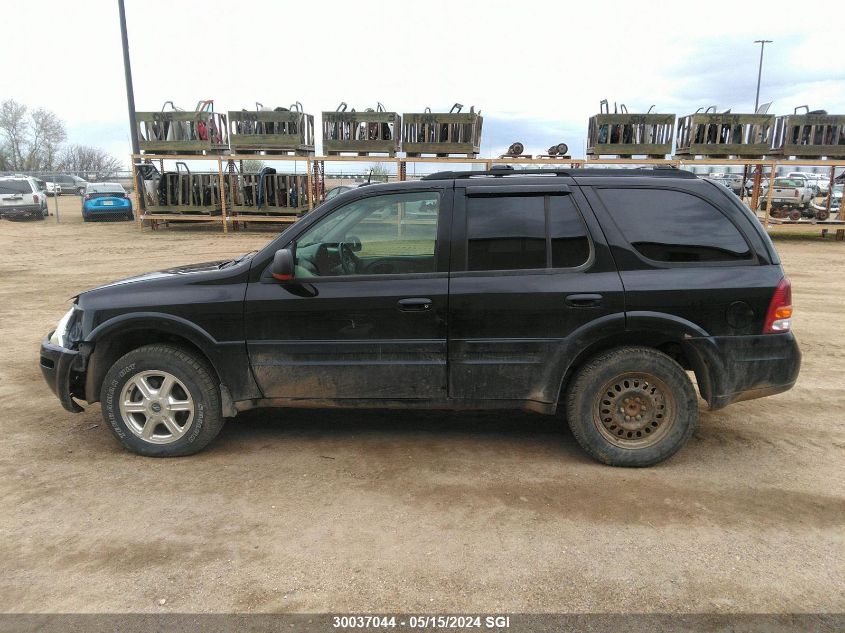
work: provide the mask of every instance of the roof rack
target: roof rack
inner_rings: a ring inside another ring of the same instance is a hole
[[[422,180],[433,180],[466,179],[477,177],[513,177],[537,175],[581,177],[623,176],[632,177],[641,177],[645,176],[693,179],[698,178],[694,173],[667,165],[658,165],[645,167],[616,169],[586,168],[564,169],[544,168],[515,170],[509,165],[497,165],[490,170],[480,171],[445,171],[433,173],[422,177]],[[650,172],[644,175],[644,171]]]

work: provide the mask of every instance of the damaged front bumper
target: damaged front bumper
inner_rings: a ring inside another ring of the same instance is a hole
[[[78,350],[71,350],[51,343],[49,334],[41,343],[40,356],[40,367],[45,380],[50,388],[59,399],[63,407],[67,410],[74,413],[83,411],[82,407],[74,400],[74,391],[81,382],[85,369],[85,358]]]

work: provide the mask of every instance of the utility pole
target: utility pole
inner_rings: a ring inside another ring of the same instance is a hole
[[[128,40],[124,0],[118,0],[119,16],[121,35],[127,100],[128,106],[128,113],[130,129],[130,138],[133,156],[132,163],[135,159],[134,156],[140,154],[138,140],[137,136],[134,92],[128,44]],[[144,206],[143,192],[139,184],[139,179],[137,178],[133,185],[139,205],[139,212],[143,212]],[[130,163],[130,168],[135,171]]]
[[[753,42],[761,44],[760,57],[759,63],[757,84],[755,101],[754,112],[756,113],[757,109],[759,105],[759,98],[761,81],[763,58],[764,48],[767,43],[772,43],[772,40],[761,39]]]

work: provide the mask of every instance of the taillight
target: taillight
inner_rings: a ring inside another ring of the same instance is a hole
[[[799,197],[799,190],[795,188],[793,196],[795,197]]]
[[[85,194],[84,198],[85,200],[89,200],[93,198],[92,194]]]
[[[765,321],[763,333],[778,333],[790,331],[792,313],[793,313],[791,293],[791,284],[788,277],[784,277],[777,286],[770,302]]]
[[[34,203],[38,203],[39,202],[39,198],[38,194],[33,194],[33,201]]]

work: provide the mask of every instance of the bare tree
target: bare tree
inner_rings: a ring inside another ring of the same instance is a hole
[[[24,170],[24,158],[29,141],[29,134],[30,130],[26,120],[27,107],[10,98],[0,105],[0,131],[4,138],[4,153],[8,167],[13,170]]]
[[[9,98],[0,105],[0,168],[24,171],[52,171],[55,167],[59,148],[66,138],[64,124],[54,112],[40,108],[30,111],[28,107]]]
[[[64,171],[83,174],[98,181],[107,179],[123,169],[122,163],[116,158],[101,148],[81,145],[70,145],[63,150],[59,162],[59,168]]]
[[[55,170],[60,145],[66,140],[66,134],[63,122],[53,112],[40,108],[31,112],[30,116],[31,132],[31,140],[29,144],[28,158],[26,168],[30,170],[38,170],[51,171]]]

